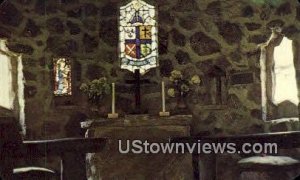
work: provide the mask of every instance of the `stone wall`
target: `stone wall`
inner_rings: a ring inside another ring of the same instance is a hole
[[[300,8],[297,1],[279,0],[272,4],[264,3],[257,4],[250,0],[148,0],[147,2],[157,6],[158,10],[160,67],[151,70],[142,78],[149,79],[150,83],[142,85],[142,98],[143,108],[148,110],[149,114],[158,114],[160,107],[160,83],[162,79],[166,79],[174,69],[182,70],[185,74],[199,74],[203,80],[199,91],[188,98],[188,106],[194,117],[192,133],[229,134],[261,132],[266,129],[261,118],[261,95],[259,58],[260,52],[257,45],[266,41],[271,34],[270,27],[281,26],[284,34],[290,38],[295,39],[299,37],[300,21]],[[134,98],[132,86],[126,84],[124,80],[133,79],[133,74],[119,68],[118,53],[118,7],[129,1],[106,0],[11,0],[2,4],[0,14],[0,38],[8,38],[8,48],[14,52],[23,54],[24,70],[26,81],[25,91],[26,101],[26,109],[27,139],[46,139],[66,136],[65,126],[69,121],[71,114],[78,111],[88,113],[86,98],[78,90],[80,83],[100,77],[105,76],[112,82],[117,82],[118,100],[117,108],[120,114],[126,114],[132,112],[134,108]],[[61,57],[71,57],[73,64],[74,83],[75,92],[72,98],[55,98],[53,95],[52,58]],[[209,72],[217,70],[225,73],[225,87],[226,101],[222,104],[212,104]],[[175,106],[176,100],[168,97],[167,106],[172,112],[176,112]],[[102,114],[108,113],[110,106],[108,102],[101,107]]]

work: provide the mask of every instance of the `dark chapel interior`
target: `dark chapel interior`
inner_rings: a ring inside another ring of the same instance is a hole
[[[78,180],[122,179],[239,180],[291,180],[300,175],[300,133],[299,110],[300,84],[300,2],[295,0],[110,0],[5,0],[0,6],[0,179],[17,179],[40,180],[49,179]],[[239,145],[243,143],[278,143],[278,153],[218,153],[214,154],[184,153],[162,153],[120,154],[118,140],[147,140],[151,142],[233,142]],[[133,41],[126,40],[132,35],[136,37]],[[139,32],[133,35],[128,30],[135,30]],[[124,19],[130,19],[125,26]]]

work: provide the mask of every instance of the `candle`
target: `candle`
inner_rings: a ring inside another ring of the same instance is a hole
[[[112,113],[110,114],[108,114],[108,118],[113,119],[118,118],[118,115],[115,111],[115,83],[112,83]]]
[[[165,103],[165,84],[163,80],[162,82],[162,112],[166,112]]]
[[[162,83],[162,112],[159,112],[159,114],[161,117],[165,117],[170,116],[170,113],[168,112],[166,112],[165,97],[165,84],[163,80]]]
[[[115,83],[112,83],[112,114],[115,114]]]

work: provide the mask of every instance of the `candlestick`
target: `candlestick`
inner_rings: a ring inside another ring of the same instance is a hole
[[[116,113],[115,112],[115,83],[112,83],[112,114]]]
[[[115,83],[112,83],[112,113],[110,114],[108,114],[108,118],[118,118],[118,113],[115,113]]]
[[[163,80],[162,83],[162,112],[159,113],[160,116],[170,116],[170,113],[168,112],[166,112],[165,99],[165,84]]]
[[[165,104],[165,84],[163,80],[162,83],[162,111],[165,112],[166,111]]]

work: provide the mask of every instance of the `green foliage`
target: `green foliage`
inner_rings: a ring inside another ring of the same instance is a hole
[[[101,78],[93,80],[90,82],[86,83],[82,83],[80,87],[80,90],[88,96],[89,101],[93,104],[99,104],[105,95],[107,95],[111,93],[111,87],[109,83],[108,85],[107,79],[104,77]]]
[[[181,71],[175,70],[171,72],[171,77],[170,75],[169,79],[172,84],[170,88],[168,89],[167,93],[170,97],[183,96],[187,95],[195,86],[199,86],[201,82],[201,80],[199,76],[197,75],[195,75],[191,77],[184,77],[184,76]]]

